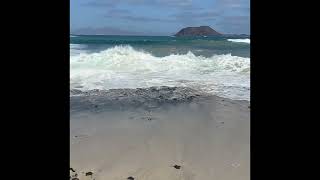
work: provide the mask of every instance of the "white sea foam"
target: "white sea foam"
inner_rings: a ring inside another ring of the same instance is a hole
[[[70,56],[74,56],[78,55],[82,53],[86,53],[87,51],[85,50],[87,46],[82,44],[70,44]]]
[[[156,57],[149,53],[135,50],[130,46],[116,46],[97,53],[82,53],[70,57],[70,78],[71,88],[78,88],[82,90],[99,89],[126,88],[131,88],[157,86],[186,86],[213,93],[226,97],[237,99],[245,99],[249,100],[250,84],[250,58],[234,56],[230,54],[220,55],[215,55],[208,58],[201,56],[196,56],[190,52],[186,54],[173,54],[163,57]]]
[[[74,49],[85,48],[86,46],[82,44],[70,44],[70,49]]]
[[[248,39],[228,39],[228,41],[242,43],[246,43],[250,44],[250,39],[246,38]]]

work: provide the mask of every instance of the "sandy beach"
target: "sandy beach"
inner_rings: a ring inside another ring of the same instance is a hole
[[[162,87],[160,88],[112,90],[108,91],[92,91],[88,92],[72,91],[70,98],[70,168],[70,177],[82,180],[124,180],[128,179],[145,180],[250,180],[250,101],[238,101],[200,93],[187,88],[176,88]]]

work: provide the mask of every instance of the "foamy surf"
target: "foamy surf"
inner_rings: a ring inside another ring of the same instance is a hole
[[[136,50],[130,46],[116,46],[97,53],[92,53],[82,52],[76,55],[70,57],[70,77],[71,89],[89,90],[96,89],[104,90],[122,88],[144,88],[154,86],[177,86],[188,87],[207,92],[216,94],[225,97],[236,99],[242,99],[249,100],[250,82],[249,83],[250,69],[250,58],[234,56],[230,54],[220,55],[215,55],[208,58],[201,56],[197,56],[190,52],[186,54],[173,54],[163,57],[157,57],[147,52]]]
[[[70,44],[70,56],[74,56],[78,55],[82,53],[86,53],[87,51],[85,49],[87,46],[83,44]]]
[[[246,43],[250,44],[250,39],[246,38],[248,39],[228,39],[228,41],[240,43]]]

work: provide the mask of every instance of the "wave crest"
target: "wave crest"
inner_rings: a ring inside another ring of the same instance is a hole
[[[246,43],[250,44],[250,39],[246,38],[248,39],[228,39],[228,41],[242,43]]]
[[[163,57],[157,57],[148,52],[137,50],[129,46],[116,46],[97,53],[88,53],[84,52],[70,57],[70,78],[71,88],[84,90],[101,89],[124,88],[132,88],[158,86],[178,86],[189,87],[202,90],[215,92],[217,87],[232,86],[239,87],[250,87],[249,83],[250,65],[250,58],[232,56],[231,54],[217,55],[208,58],[201,56],[197,56],[190,52],[186,54],[173,54]]]
[[[186,54],[173,54],[163,57],[157,57],[147,52],[133,49],[131,46],[116,46],[97,53],[86,54],[88,53],[83,53],[77,56],[71,58],[71,68],[93,68],[116,71],[137,72],[145,71],[156,72],[169,71],[173,72],[176,71],[203,72],[201,73],[208,72],[228,71],[235,72],[250,72],[250,58],[247,58],[230,55],[232,54],[216,55],[208,58],[201,56],[196,56],[190,51]]]

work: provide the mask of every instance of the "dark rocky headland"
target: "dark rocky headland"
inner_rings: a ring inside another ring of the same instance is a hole
[[[187,27],[182,29],[177,33],[174,35],[178,37],[185,36],[215,36],[219,35],[218,36],[222,35],[222,34],[216,31],[210,27],[208,26],[202,26],[198,27]]]

